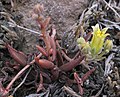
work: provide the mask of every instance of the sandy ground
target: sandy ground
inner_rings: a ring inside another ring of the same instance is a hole
[[[51,21],[50,23],[55,25],[57,30],[57,33],[61,33],[66,31],[66,29],[73,25],[78,19],[79,16],[86,7],[88,3],[88,0],[32,0],[28,1],[28,0],[26,2],[19,6],[18,6],[16,11],[20,14],[23,15],[22,23],[20,25],[24,26],[25,27],[29,28],[36,31],[39,31],[39,28],[37,24],[30,16],[30,11],[32,10],[33,6],[39,3],[39,4],[43,4],[44,6],[44,10],[45,10],[44,14],[45,16],[49,16],[51,17]],[[22,50],[27,52],[25,53],[28,53],[34,50],[36,41],[37,39],[35,35],[27,33],[28,32],[23,31],[23,32],[26,42],[23,48],[25,48]]]

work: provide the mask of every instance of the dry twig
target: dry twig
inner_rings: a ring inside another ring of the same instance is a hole
[[[63,89],[68,92],[71,96],[76,97],[82,97],[79,95],[75,92],[69,87],[63,86]]]
[[[118,12],[112,7],[111,8],[110,4],[108,4],[105,0],[101,0],[114,12],[120,19],[120,16]]]

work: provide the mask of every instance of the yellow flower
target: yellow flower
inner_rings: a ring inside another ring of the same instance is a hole
[[[93,30],[93,35],[92,39],[90,43],[90,46],[92,51],[90,51],[94,54],[99,54],[102,49],[104,42],[104,41],[106,37],[107,36],[110,34],[105,34],[108,28],[105,28],[101,30],[100,31],[99,24],[94,25],[96,26],[92,26]]]

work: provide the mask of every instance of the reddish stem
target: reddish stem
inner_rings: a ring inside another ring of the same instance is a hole
[[[74,59],[72,59],[66,55],[66,54],[63,50],[62,51],[60,46],[57,40],[56,43],[56,44],[60,50],[60,51],[64,57],[67,61],[72,61]]]
[[[23,72],[31,66],[31,63],[32,64],[36,61],[34,60],[30,62],[30,64],[27,64],[23,69],[19,71],[17,75],[13,78],[9,84],[7,85],[6,90],[9,90],[13,84]],[[42,56],[41,52],[37,57],[41,57]]]
[[[27,65],[16,75],[8,85],[6,88],[8,91],[12,85],[16,80],[26,69],[30,67],[29,63],[28,65]]]
[[[50,17],[49,17],[45,19],[45,21],[42,20],[38,18],[36,20],[39,24],[41,27],[41,32],[43,35],[43,39],[45,43],[46,47],[46,49],[47,53],[48,53],[51,47],[49,39],[49,35],[46,33],[46,29],[50,21]]]

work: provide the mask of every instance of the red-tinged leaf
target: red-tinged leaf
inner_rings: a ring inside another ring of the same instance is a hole
[[[78,85],[78,88],[81,95],[83,95],[83,87],[82,89],[83,82],[81,78],[80,78],[76,72],[74,74],[74,78]]]
[[[75,71],[74,76],[74,78],[76,81],[78,83],[82,85],[83,85],[83,81],[82,80]]]
[[[44,56],[48,56],[47,51],[46,53],[45,49],[38,45],[36,45],[36,47]]]
[[[43,40],[44,40],[46,46],[46,50],[49,55],[49,50],[51,49],[50,38],[49,34],[47,33],[46,32],[43,36]]]
[[[84,56],[82,56],[78,58],[67,63],[61,66],[60,65],[60,69],[66,72],[71,70],[76,67],[76,66],[80,64],[80,63],[84,58]]]
[[[7,47],[10,54],[13,59],[18,63],[24,66],[27,64],[27,56],[22,52],[18,51],[13,48],[8,44],[5,46]]]
[[[84,74],[82,78],[81,78],[83,82],[87,79],[90,75],[91,74],[95,71],[96,67],[90,70],[85,74]]]
[[[53,62],[56,58],[56,44],[54,38],[51,37],[50,42],[51,46],[53,50],[52,55],[52,60]]]
[[[52,62],[45,59],[40,59],[36,57],[35,58],[35,62],[41,66],[42,68],[47,69],[53,69],[55,66]]]

